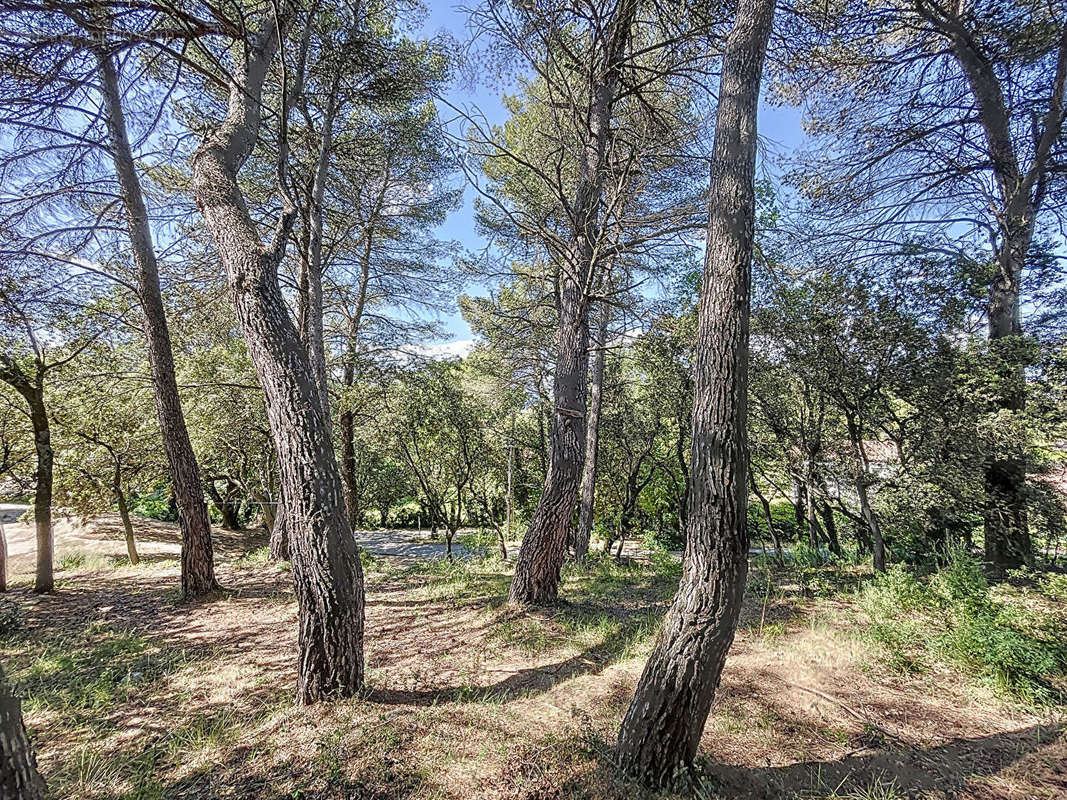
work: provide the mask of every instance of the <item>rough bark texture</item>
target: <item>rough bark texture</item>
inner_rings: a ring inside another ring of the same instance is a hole
[[[594,247],[598,232],[600,203],[603,196],[610,124],[624,53],[629,41],[637,4],[634,0],[620,1],[605,34],[603,61],[595,85],[591,87],[591,102],[574,203],[573,231],[569,254],[560,270],[558,294],[559,321],[557,330],[553,406],[548,466],[544,488],[519,551],[509,599],[516,604],[546,604],[556,601],[561,567],[564,559],[580,491],[585,452],[586,426],[586,362],[588,343],[588,281],[594,270]]]
[[[286,507],[283,499],[279,499],[276,509],[276,515],[270,530],[269,549],[270,559],[274,561],[289,561],[291,555],[289,526],[290,522]]]
[[[599,441],[599,426],[602,403],[602,388],[606,357],[606,345],[608,322],[608,309],[606,304],[602,310],[598,346],[589,359],[589,394],[585,460],[582,481],[582,491],[578,525],[575,535],[574,544],[575,558],[581,560],[585,558],[588,552],[594,517]]]
[[[37,770],[35,754],[24,725],[19,698],[12,692],[1,667],[0,670],[0,800],[43,800],[46,794],[46,785]]]
[[[98,52],[97,60],[101,86],[105,99],[112,157],[125,211],[137,281],[137,293],[142,312],[142,324],[147,343],[157,411],[182,533],[182,589],[185,597],[196,597],[218,588],[215,576],[210,522],[204,498],[199,469],[186,427],[176,380],[171,343],[160,286],[158,268],[148,215],[128,136],[115,63],[110,53]]]
[[[239,321],[267,401],[268,419],[279,457],[283,506],[287,521],[294,587],[300,610],[298,701],[305,703],[358,693],[364,678],[363,646],[364,604],[363,577],[355,542],[352,536],[322,398],[312,365],[281,294],[277,272],[288,230],[283,219],[272,246],[264,247],[246,208],[236,177],[254,147],[259,127],[263,86],[269,66],[278,50],[278,32],[270,18],[249,38],[246,60],[232,77],[227,117],[205,140],[193,158],[193,194],[217,245],[228,275]]]
[[[568,286],[563,293],[553,397],[555,408],[549,442],[549,464],[543,491],[520,548],[510,594],[511,601],[518,604],[544,604],[553,602],[557,596],[559,578],[580,487],[585,448],[585,355],[588,344],[586,300],[577,286]]]
[[[747,571],[747,443],[746,432],[750,283],[755,211],[754,180],[757,105],[764,56],[776,0],[756,0],[738,5],[736,21],[726,43],[713,151],[708,238],[695,353],[694,415],[691,454],[691,500],[683,576],[620,730],[617,751],[622,768],[651,784],[664,784],[694,758],[736,627]]]

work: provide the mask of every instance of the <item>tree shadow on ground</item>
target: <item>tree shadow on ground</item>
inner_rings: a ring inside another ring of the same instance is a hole
[[[1067,750],[1063,724],[1031,726],[1023,729],[973,738],[955,738],[941,744],[924,748],[895,748],[864,754],[852,754],[837,760],[803,762],[781,766],[754,768],[725,765],[704,760],[697,765],[705,772],[705,786],[724,796],[741,800],[776,800],[780,798],[837,796],[862,797],[873,796],[872,789],[893,787],[897,796],[920,797],[935,792],[937,797],[957,798],[970,780],[994,776],[1027,756],[1054,748]],[[1051,779],[1060,781],[1049,789],[1067,789],[1067,776],[1061,767]]]
[[[655,606],[645,606],[634,612],[612,615],[616,623],[609,634],[597,643],[575,655],[552,664],[518,669],[497,682],[486,685],[467,684],[420,690],[385,688],[373,688],[365,695],[368,700],[386,705],[406,705],[425,706],[448,702],[478,701],[504,703],[545,693],[564,681],[583,675],[598,674],[625,654],[635,635],[641,630],[649,612]],[[554,611],[549,618],[564,617],[573,620],[595,620],[603,617],[607,610],[569,606]],[[521,611],[515,614],[519,617],[529,616],[529,612]]]

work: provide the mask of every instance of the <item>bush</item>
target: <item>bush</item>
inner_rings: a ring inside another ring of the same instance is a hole
[[[178,518],[171,505],[167,491],[162,486],[147,495],[131,495],[130,502],[130,513],[139,516],[162,521],[176,522]]]
[[[947,565],[924,582],[898,564],[860,589],[859,604],[871,621],[865,635],[885,649],[890,665],[915,667],[923,656],[954,664],[1003,694],[1033,705],[1051,705],[1065,701],[1064,692],[1053,683],[1067,674],[1067,645],[1058,621],[1040,617],[1023,606],[1004,603],[993,596],[980,564],[964,551],[951,552]]]
[[[1067,604],[1067,574],[1057,573],[1048,573],[1040,578],[1038,584],[1041,592],[1053,600]]]
[[[771,515],[775,530],[780,540],[784,543],[798,539],[798,534],[794,505],[785,499],[770,502]],[[751,537],[754,542],[761,538],[769,539],[766,518],[761,504],[757,502],[751,502],[748,508],[748,518]]]
[[[489,528],[479,527],[475,532],[457,535],[457,541],[474,557],[480,559],[491,559],[500,557],[499,546],[499,538],[495,530]]]

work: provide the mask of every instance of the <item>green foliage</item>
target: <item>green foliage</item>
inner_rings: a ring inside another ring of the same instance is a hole
[[[140,494],[132,495],[130,499],[130,513],[134,515],[162,521],[177,522],[177,515],[170,503],[168,491],[165,487],[157,487],[153,492],[144,495]]]
[[[923,581],[899,564],[865,586],[859,593],[859,603],[869,620],[866,636],[883,647],[889,665],[899,670],[920,670],[925,659],[951,663],[1007,696],[1032,705],[1048,705],[1064,702],[1062,679],[1067,673],[1067,649],[1062,620],[1048,619],[1023,605],[994,598],[980,564],[965,552],[954,551],[946,567]]]
[[[1067,573],[1048,573],[1041,576],[1039,580],[1039,586],[1041,591],[1050,598],[1060,603],[1067,604]]]

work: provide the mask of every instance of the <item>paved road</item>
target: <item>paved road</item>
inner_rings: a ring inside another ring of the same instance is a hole
[[[25,504],[0,503],[0,522],[6,525],[16,523],[19,518],[32,507]]]
[[[418,532],[401,530],[380,530],[376,531],[365,530],[356,532],[355,537],[360,547],[376,555],[426,559],[447,558],[447,548],[444,541],[431,541],[423,535],[420,539]],[[473,555],[459,542],[458,535],[453,541],[453,554],[455,558],[466,559]]]

